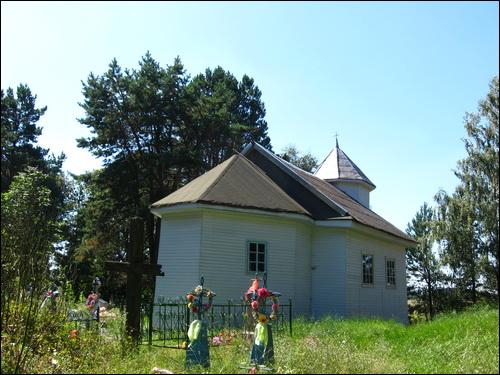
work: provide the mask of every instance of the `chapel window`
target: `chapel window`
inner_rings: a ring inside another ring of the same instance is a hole
[[[248,272],[267,272],[266,257],[266,243],[260,242],[248,242]]]
[[[362,276],[363,284],[373,284],[373,255],[362,255]]]
[[[386,279],[387,287],[395,287],[396,283],[395,274],[395,260],[393,259],[387,259],[386,262]]]

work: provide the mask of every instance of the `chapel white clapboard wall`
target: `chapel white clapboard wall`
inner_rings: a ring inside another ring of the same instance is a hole
[[[162,219],[159,261],[167,276],[157,278],[155,301],[162,297],[171,299],[183,296],[197,284],[201,275],[205,277],[206,286],[218,293],[215,302],[226,303],[228,299],[240,304],[243,292],[247,290],[255,273],[248,271],[247,248],[249,241],[265,242],[267,246],[267,270],[270,289],[282,292],[281,302],[286,303],[292,298],[294,315],[304,315],[319,318],[326,315],[341,317],[375,316],[395,319],[407,323],[405,255],[404,246],[378,236],[364,234],[349,228],[332,228],[318,226],[311,222],[277,215],[235,212],[220,210],[201,210],[188,213],[164,215]],[[362,284],[362,254],[374,255],[374,284],[369,286]],[[396,287],[387,287],[385,264],[387,257],[396,261]]]
[[[346,316],[359,316],[392,318],[407,324],[407,301],[406,278],[405,247],[386,240],[367,235],[354,231],[350,231],[348,237],[348,245],[346,271],[347,269],[347,287]],[[367,285],[362,282],[362,254],[374,255],[374,279],[373,285]],[[395,259],[396,286],[387,286],[386,259]]]

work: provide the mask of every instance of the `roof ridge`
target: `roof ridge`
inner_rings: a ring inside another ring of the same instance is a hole
[[[323,195],[332,202],[343,210],[344,210],[345,214],[349,214],[348,210],[343,207],[343,206],[321,192],[320,192],[306,180],[305,180],[292,169],[299,169],[304,172],[320,180],[323,180],[318,177],[317,177],[313,174],[300,168],[289,162],[275,155],[279,160],[280,161],[287,164],[293,168],[289,168],[293,173],[303,181],[310,187]]]
[[[238,153],[242,158],[245,162],[246,162],[260,174],[264,179],[265,180],[269,182],[282,193],[286,198],[288,200],[302,209],[310,215],[309,211],[300,205],[297,201],[292,198],[277,184],[268,176],[254,163],[243,155]]]
[[[387,221],[380,216],[375,212],[368,207],[367,207],[363,205],[358,201],[337,187],[320,178],[309,172],[301,169],[303,172],[308,174],[316,179],[322,183],[335,189],[349,199],[352,200],[363,207],[363,208],[367,209],[384,220]],[[293,168],[299,168],[297,167],[292,164]]]
[[[342,190],[310,172],[305,171],[265,149],[256,142],[253,142],[246,146],[244,152],[247,153],[253,149],[257,151],[285,173],[294,178],[296,182],[302,185],[311,192],[321,199],[332,208],[337,207],[343,211],[341,215],[350,215],[355,222],[401,239],[408,240],[412,240],[406,233],[372,210],[355,200]],[[338,200],[343,203],[337,203]],[[348,207],[349,209],[343,208]]]
[[[314,178],[321,183],[329,187],[334,189],[346,198],[354,202],[370,212],[378,218],[383,221],[387,223],[393,227],[398,231],[405,235],[407,235],[405,232],[395,226],[387,220],[368,207],[363,205],[355,199],[337,187],[318,177],[313,174],[298,167],[286,161],[285,162],[293,167],[293,168],[298,169]],[[364,225],[368,225],[359,221],[356,217],[351,214],[346,210],[347,213],[351,215],[354,220]],[[390,233],[382,229],[377,228],[379,230]]]
[[[198,199],[201,200],[216,186],[221,179],[233,165],[238,156],[234,153],[231,157],[226,160],[227,161],[231,160],[228,164],[215,180],[210,184],[204,192],[204,193],[200,195]],[[233,160],[229,159],[233,158]]]
[[[355,201],[356,203],[361,204],[361,203],[356,200],[340,189],[333,185],[328,183],[328,182],[307,171],[303,170],[299,168],[302,172],[306,173],[312,177],[313,177],[319,181],[320,181],[323,183],[325,183],[334,188],[338,191],[345,195],[348,198]],[[298,167],[290,163],[294,168],[298,168]],[[348,214],[347,210],[346,211]]]
[[[265,149],[257,143],[254,144],[258,146],[276,160],[294,175],[297,179],[307,186],[310,192],[318,196],[320,195],[337,207],[330,207],[337,211],[340,209],[342,215],[349,213],[342,205],[336,202],[332,199],[323,193],[312,186],[309,182],[304,179],[292,169],[286,165],[289,164],[295,168],[299,168],[297,167]],[[330,205],[326,202],[323,202],[328,205]],[[320,199],[324,201],[321,197]]]
[[[407,235],[405,232],[395,226],[386,219],[381,216],[370,208],[363,205],[355,199],[337,187],[331,184],[330,184],[322,179],[315,176],[306,171],[304,171],[304,172],[309,174],[316,179],[326,186],[328,186],[336,190],[347,198],[351,200],[370,212],[374,215],[381,220],[382,220],[387,223],[393,227],[398,231],[405,235]],[[361,222],[354,216],[352,216],[355,221],[359,222],[364,225],[368,225]],[[386,232],[388,232],[382,229],[378,228],[376,229],[381,230]]]

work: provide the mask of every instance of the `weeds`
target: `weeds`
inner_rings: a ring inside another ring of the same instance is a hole
[[[294,336],[280,335],[275,338],[276,362],[273,367],[279,373],[498,373],[499,368],[498,353],[499,347],[498,310],[490,307],[478,307],[462,313],[440,315],[432,322],[424,322],[406,327],[396,322],[372,319],[344,319],[327,318],[317,321],[294,320]],[[77,339],[71,339],[68,332],[61,332],[51,349],[40,353],[36,360],[30,362],[29,372],[38,373],[150,373],[154,367],[168,369],[176,373],[247,373],[245,366],[249,359],[250,344],[241,336],[232,336],[230,344],[210,346],[211,367],[207,369],[201,368],[186,369],[184,365],[185,354],[183,350],[152,347],[141,345],[138,350],[133,350],[121,333],[123,327],[123,315],[118,314],[102,324],[101,332],[90,330],[79,331]],[[4,358],[2,344],[2,372]]]

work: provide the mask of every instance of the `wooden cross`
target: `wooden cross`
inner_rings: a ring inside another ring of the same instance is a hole
[[[127,314],[126,319],[127,331],[135,343],[139,343],[140,333],[140,315],[142,282],[142,274],[154,276],[165,276],[161,269],[162,265],[154,264],[143,264],[143,257],[144,227],[143,219],[139,217],[134,217],[130,219],[130,238],[128,246],[128,262],[105,261],[105,267],[108,271],[123,272],[127,273],[126,300],[126,306]]]

